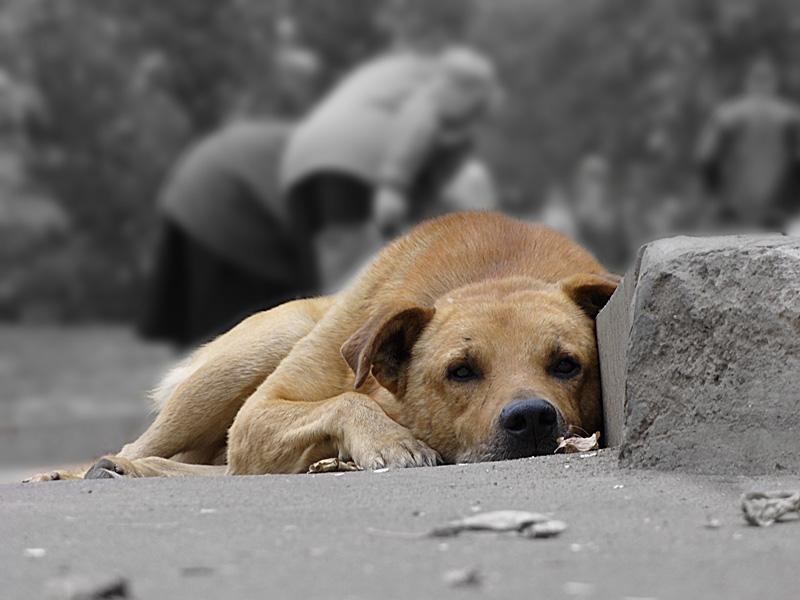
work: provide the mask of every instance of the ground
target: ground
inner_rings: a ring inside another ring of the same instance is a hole
[[[226,478],[109,480],[0,485],[0,599],[67,598],[67,582],[83,580],[88,587],[118,575],[128,582],[131,598],[365,598],[523,598],[664,599],[796,598],[800,521],[792,520],[763,529],[746,526],[739,512],[739,496],[753,489],[799,489],[800,478],[783,474],[762,478],[700,476],[619,469],[613,449],[594,456],[555,456],[494,463],[357,473]],[[52,452],[61,444],[72,454],[91,445],[115,414],[146,420],[141,398],[171,357],[164,348],[144,346],[121,329],[59,330],[0,330],[1,408],[18,420],[15,434],[3,420],[1,458],[21,451],[14,443],[23,429]],[[514,534],[464,533],[451,539],[408,536],[463,516],[503,508],[549,513],[568,524],[567,531],[553,540],[523,539]],[[461,587],[448,583],[449,571],[475,568],[479,584]],[[28,417],[37,412],[50,418],[47,427]]]
[[[665,599],[796,598],[800,521],[790,521],[762,529],[745,525],[739,513],[738,495],[751,488],[798,486],[798,480],[721,478],[618,470],[612,450],[595,457],[560,456],[495,463],[361,473],[192,479],[111,480],[0,485],[0,557],[3,598],[36,598],[65,577],[118,575],[127,579],[133,598],[378,598],[652,598]],[[452,538],[410,538],[397,532],[422,532],[456,517],[497,509],[520,509],[552,513],[570,526],[560,537],[545,540],[520,538],[513,534],[468,532]],[[451,586],[445,579],[448,570],[476,568],[481,583],[468,588]],[[718,528],[707,527],[710,518],[721,521]]]
[[[119,449],[121,445],[139,435],[151,418],[146,396],[163,372],[177,357],[164,346],[142,343],[129,328],[117,326],[54,327],[50,326],[0,325],[0,482],[16,481],[31,469],[84,460]]]

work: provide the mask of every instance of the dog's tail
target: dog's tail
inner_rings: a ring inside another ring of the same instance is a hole
[[[184,358],[172,367],[167,372],[156,387],[148,394],[151,405],[151,409],[154,414],[160,412],[168,400],[182,383],[190,377],[202,364],[202,359],[198,356],[199,352],[195,352]]]

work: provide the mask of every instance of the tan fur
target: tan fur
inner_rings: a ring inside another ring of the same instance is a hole
[[[593,317],[613,291],[618,281],[581,248],[553,230],[489,213],[460,213],[427,222],[387,247],[352,285],[336,296],[296,301],[253,316],[195,353],[169,374],[155,395],[163,405],[153,424],[141,437],[112,458],[120,471],[132,476],[221,474],[223,468],[208,466],[227,462],[227,474],[300,473],[316,460],[335,456],[351,459],[363,467],[410,466],[507,457],[496,435],[497,414],[513,399],[535,395],[556,405],[567,426],[591,431],[601,428],[599,380]],[[482,378],[467,384],[447,379],[448,365],[467,358],[481,368]],[[567,353],[581,362],[580,376],[568,381],[552,377],[552,362]]]

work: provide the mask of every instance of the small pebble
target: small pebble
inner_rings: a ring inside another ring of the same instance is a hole
[[[564,593],[569,596],[584,597],[588,597],[593,595],[596,587],[594,584],[581,582],[566,582],[563,586]]]
[[[213,574],[214,570],[213,568],[205,566],[189,566],[181,569],[181,574],[188,577],[201,576],[207,576]]]
[[[54,579],[47,582],[46,587],[47,593],[46,597],[51,600],[77,600],[126,599],[131,597],[128,581],[121,577],[99,578],[92,576],[69,576]]]
[[[472,587],[481,585],[482,581],[482,578],[479,572],[476,568],[467,568],[463,569],[455,569],[444,572],[443,579],[446,584],[451,587]]]

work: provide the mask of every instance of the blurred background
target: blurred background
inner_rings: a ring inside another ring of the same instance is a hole
[[[459,209],[496,209],[530,221],[543,221],[582,241],[611,269],[624,273],[642,242],[676,233],[764,230],[794,232],[800,211],[800,4],[791,0],[169,0],[0,0],[0,480],[13,479],[29,468],[91,458],[134,438],[148,422],[145,392],[175,358],[255,311],[301,295],[334,290],[380,245],[424,217]]]

